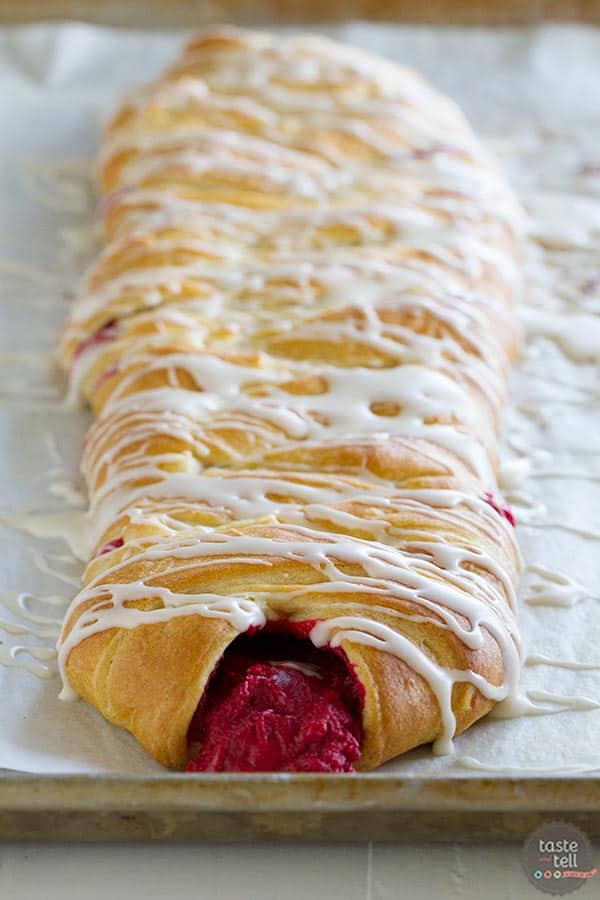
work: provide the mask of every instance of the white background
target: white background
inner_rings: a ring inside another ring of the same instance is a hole
[[[528,883],[520,865],[521,846],[457,845],[424,845],[386,846],[377,844],[335,846],[299,845],[112,846],[6,845],[0,848],[0,897],[4,900],[121,900],[127,898],[150,900],[178,900],[184,898],[203,900],[400,900],[538,900],[546,896]],[[600,897],[600,879],[585,884],[571,896],[587,900]]]

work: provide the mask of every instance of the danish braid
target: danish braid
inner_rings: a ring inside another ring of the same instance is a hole
[[[84,398],[98,415],[86,439],[83,468],[90,496],[90,558],[82,587],[67,614],[58,646],[65,696],[81,695],[115,725],[128,729],[164,766],[202,770],[348,771],[370,769],[425,742],[446,753],[453,739],[514,690],[520,673],[515,594],[519,563],[511,513],[496,492],[497,441],[507,373],[518,339],[512,305],[518,285],[519,210],[508,188],[455,106],[408,69],[315,36],[279,37],[224,27],[201,32],[160,80],[128,95],[107,128],[98,168],[107,246],[89,272],[60,341],[73,392]]]

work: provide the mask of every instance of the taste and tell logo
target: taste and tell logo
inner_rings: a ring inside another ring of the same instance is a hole
[[[599,872],[592,864],[592,849],[589,839],[580,829],[566,822],[557,821],[544,824],[531,833],[526,840],[523,850],[523,866],[529,881],[542,892],[552,895],[563,895],[575,891]]]

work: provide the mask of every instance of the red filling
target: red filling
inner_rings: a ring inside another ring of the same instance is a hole
[[[124,542],[123,538],[119,537],[112,540],[106,543],[100,550],[96,556],[100,556],[119,548],[123,546]]]
[[[439,154],[462,157],[466,156],[465,151],[459,147],[445,144],[435,144],[431,146],[415,149],[412,154],[415,158],[421,160],[430,159]]]
[[[486,491],[483,496],[483,498],[495,511],[506,519],[514,527],[516,527],[516,519],[509,505],[504,501],[498,498],[490,491]]]
[[[103,383],[113,376],[119,371],[119,367],[115,364],[105,370],[95,382],[92,388],[92,392],[96,391]]]
[[[93,335],[80,343],[74,352],[73,359],[77,359],[83,352],[89,348],[98,344],[113,340],[117,336],[118,324],[117,319],[111,319]]]
[[[224,655],[193,718],[188,736],[191,743],[200,745],[198,752],[188,765],[187,771],[288,772],[354,772],[353,763],[359,758],[362,733],[361,720],[363,690],[342,651],[320,650],[308,642],[291,636],[261,632],[253,636],[242,636],[236,640]]]
[[[103,216],[110,214],[113,210],[127,194],[131,192],[133,188],[123,187],[114,191],[101,201],[100,208],[100,214]]]

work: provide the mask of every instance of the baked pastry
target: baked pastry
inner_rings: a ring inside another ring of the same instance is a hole
[[[202,31],[160,80],[128,96],[108,126],[98,169],[107,246],[90,272],[62,336],[61,351],[73,391],[84,397],[98,416],[86,439],[83,467],[90,495],[90,558],[82,589],[68,610],[58,648],[65,696],[81,695],[114,724],[127,729],[165,766],[201,771],[346,771],[370,769],[424,742],[445,753],[456,736],[514,690],[520,673],[514,590],[519,566],[511,512],[498,496],[496,436],[517,335],[512,305],[518,285],[519,211],[507,187],[456,108],[409,70],[316,36],[278,37],[226,27]]]

